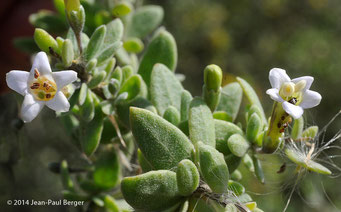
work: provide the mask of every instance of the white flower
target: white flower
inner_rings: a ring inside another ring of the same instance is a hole
[[[277,68],[270,69],[269,78],[272,88],[267,90],[266,93],[274,100],[281,103],[284,110],[295,119],[297,119],[301,117],[303,113],[303,109],[311,108],[317,106],[320,102],[322,98],[320,94],[317,92],[309,90],[313,82],[314,78],[310,76],[305,76],[297,78],[291,80],[287,74],[285,70]]]
[[[38,114],[42,109],[44,105],[58,112],[65,112],[69,110],[70,105],[67,99],[63,93],[62,88],[73,82],[77,79],[77,72],[68,70],[66,71],[52,72],[47,56],[44,52],[39,52],[35,58],[30,72],[13,70],[6,74],[6,81],[9,87],[25,97],[22,106],[20,116],[24,122],[31,122]]]

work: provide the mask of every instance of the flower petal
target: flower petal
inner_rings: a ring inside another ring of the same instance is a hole
[[[24,96],[27,92],[27,85],[30,72],[13,70],[6,74],[6,80],[8,87],[15,91]]]
[[[301,117],[304,111],[302,107],[294,105],[290,103],[285,101],[285,102],[282,103],[282,106],[285,111],[295,119],[297,119]]]
[[[59,90],[60,90],[65,86],[77,80],[77,72],[69,70],[65,71],[53,72],[52,75],[56,83]]]
[[[322,96],[317,92],[309,90],[308,90],[304,92],[302,98],[302,102],[300,104],[301,107],[305,109],[310,108],[317,106],[320,102],[322,98]]]
[[[54,98],[51,100],[46,102],[46,105],[51,109],[56,111],[57,112],[65,112],[69,111],[70,105],[67,99],[63,93],[61,92],[63,91],[58,91]]]
[[[278,68],[274,68],[270,70],[269,74],[269,78],[272,88],[275,88],[280,89],[280,86],[285,82],[289,82],[290,80],[289,76],[287,75],[285,70],[283,69]]]
[[[279,94],[279,90],[275,88],[271,88],[273,89],[269,89],[266,91],[266,95],[267,93],[271,98],[272,99],[275,101],[279,102],[283,102],[284,101],[280,95]]]
[[[52,78],[51,75],[52,71],[50,66],[48,58],[45,52],[40,52],[35,56],[32,67],[30,71],[30,74],[29,81],[32,81],[34,78],[35,69],[37,69],[41,75],[44,75],[45,77]]]
[[[32,95],[30,94],[26,94],[23,102],[20,115],[22,119],[25,123],[27,122],[31,122],[39,113],[42,109],[44,105],[44,102],[42,101],[36,101]]]
[[[311,86],[314,80],[314,78],[310,76],[305,76],[297,78],[296,78],[291,81],[296,84],[297,83],[302,80],[305,80],[306,81],[306,85],[303,89],[303,91],[304,91],[308,90]]]

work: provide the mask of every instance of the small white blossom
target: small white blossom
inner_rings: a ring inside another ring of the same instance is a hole
[[[313,82],[314,78],[310,76],[305,76],[297,78],[291,80],[287,74],[285,70],[277,68],[270,69],[269,78],[272,88],[267,90],[266,93],[274,100],[281,103],[284,110],[295,119],[297,119],[301,117],[303,113],[304,109],[311,108],[317,106],[320,102],[322,98],[320,94],[317,92],[309,90]]]
[[[46,53],[42,52],[39,52],[34,59],[30,72],[13,70],[6,74],[6,79],[7,85],[13,90],[24,96],[24,100],[22,106],[20,116],[24,122],[31,122],[38,114],[42,109],[44,105],[58,112],[65,112],[69,110],[70,105],[62,90],[67,85],[77,80],[77,72],[69,70],[66,71],[52,72]]]

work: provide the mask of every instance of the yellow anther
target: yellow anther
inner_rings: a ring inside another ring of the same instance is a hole
[[[292,95],[295,91],[295,84],[291,82],[285,82],[281,87],[280,91],[280,95],[284,97],[288,97]]]
[[[298,82],[295,84],[295,92],[299,92],[303,90],[306,86],[307,82],[306,84],[306,80],[302,80]]]

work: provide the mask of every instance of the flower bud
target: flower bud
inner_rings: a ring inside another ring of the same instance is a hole
[[[220,88],[222,81],[222,71],[220,67],[216,65],[210,65],[206,67],[204,71],[204,82],[208,90],[212,90],[211,89],[216,91]]]
[[[68,13],[72,11],[78,11],[80,8],[80,1],[78,0],[64,0],[64,2],[66,10]]]
[[[51,50],[59,54],[60,52],[60,50],[57,42],[49,33],[42,29],[38,28],[36,28],[34,34],[34,39],[39,48],[43,51],[49,54]]]

